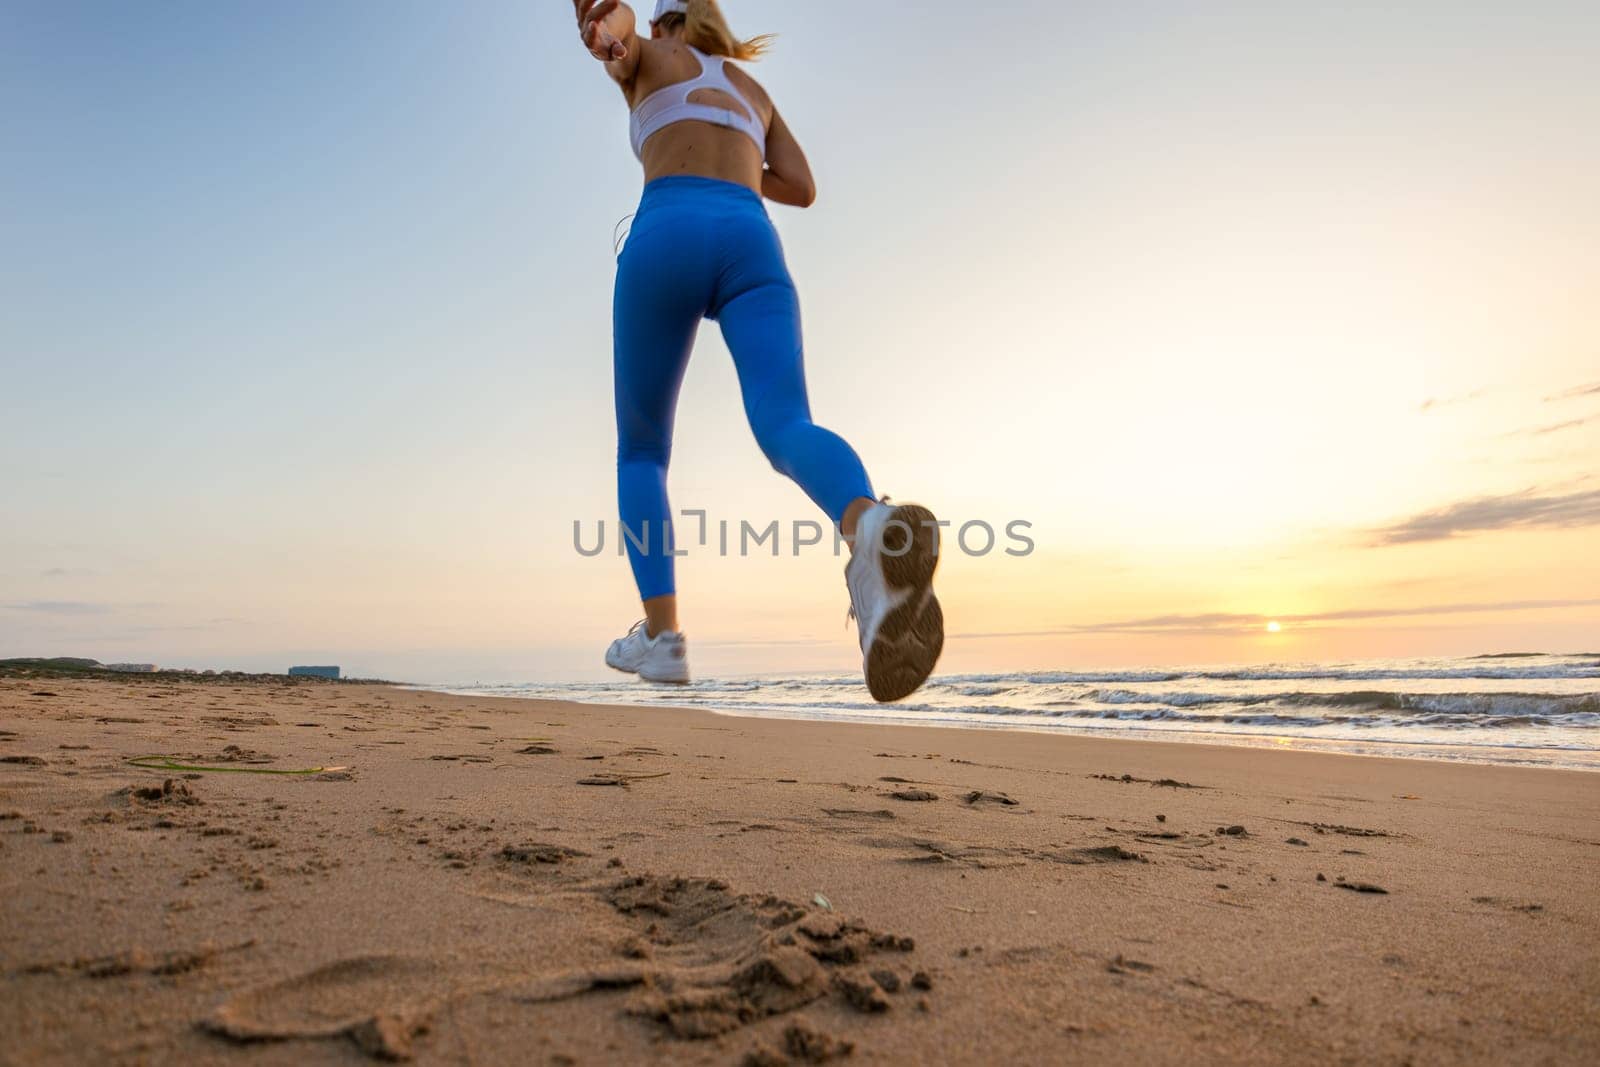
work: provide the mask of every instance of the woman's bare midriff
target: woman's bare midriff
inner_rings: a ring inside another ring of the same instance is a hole
[[[669,176],[696,176],[737,183],[760,193],[763,165],[759,152],[745,133],[712,124],[691,120],[675,123],[657,132],[645,143],[642,153],[645,182]]]

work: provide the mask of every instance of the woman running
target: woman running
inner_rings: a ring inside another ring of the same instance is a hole
[[[618,446],[618,494],[623,533],[646,618],[608,648],[606,664],[653,682],[687,683],[687,643],[679,627],[666,484],[676,400],[700,320],[717,320],[734,360],[749,425],[773,468],[793,479],[839,528],[852,553],[845,570],[869,691],[879,701],[899,700],[917,689],[930,674],[943,647],[943,618],[930,584],[938,559],[938,526],[927,508],[878,502],[861,460],[843,439],[812,422],[806,393],[797,295],[762,197],[801,208],[812,204],[816,189],[804,154],[765,90],[732,60],[755,60],[767,49],[770,38],[736,39],[714,0],[657,0],[648,40],[637,34],[634,12],[619,0],[574,0],[583,43],[619,85],[631,109],[631,143],[644,168],[645,188],[618,265],[614,297],[614,369]]]

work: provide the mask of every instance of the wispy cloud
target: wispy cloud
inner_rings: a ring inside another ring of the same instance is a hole
[[[1600,598],[1472,602],[1452,604],[1347,609],[1305,614],[1196,613],[1192,614],[1172,614],[1067,626],[1044,630],[1007,632],[950,634],[953,639],[972,639],[1086,635],[1090,634],[1165,635],[1236,633],[1258,633],[1272,620],[1287,627],[1308,628],[1318,624],[1505,612],[1534,611],[1581,607],[1600,607]]]
[[[804,638],[761,640],[708,640],[699,642],[699,647],[736,648],[750,647],[755,648],[767,647],[832,645],[837,643],[835,638],[810,637]]]
[[[1443,540],[1466,534],[1514,529],[1583,527],[1600,523],[1600,490],[1554,495],[1541,495],[1534,489],[1518,493],[1465,500],[1437,509],[1420,513],[1372,532],[1371,545],[1382,546]]]
[[[1544,397],[1545,402],[1555,402],[1592,395],[1600,395],[1600,381],[1578,386]]]
[[[1600,413],[1567,420],[1552,424],[1508,432],[1504,437],[1540,437],[1579,427],[1595,421],[1600,420]]]
[[[1488,388],[1481,388],[1468,393],[1442,397],[1431,397],[1424,400],[1419,406],[1418,411],[1424,413],[1443,407],[1465,403],[1481,399],[1489,393]]]
[[[110,613],[113,609],[111,605],[91,602],[35,600],[37,601],[10,602],[2,605],[6,610],[45,614],[74,616],[99,615]]]
[[[223,628],[248,623],[246,619],[235,617],[216,617],[185,623],[165,623],[133,624],[124,628],[120,633],[143,635],[148,634],[174,632],[196,633],[201,632],[214,632]]]
[[[95,571],[85,568],[51,567],[40,572],[42,577],[52,578],[69,577],[88,577],[96,575]]]
[[[1530,432],[1535,436],[1541,436],[1584,425],[1600,419],[1600,415],[1592,415],[1586,417],[1570,420],[1536,429]]]

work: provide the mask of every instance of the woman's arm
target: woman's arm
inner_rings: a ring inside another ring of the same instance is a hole
[[[608,74],[615,80],[625,86],[632,81],[637,71],[641,51],[636,31],[636,20],[633,10],[620,0],[574,0],[582,42],[593,56],[604,63]]]
[[[781,116],[774,107],[772,120],[767,133],[767,163],[762,179],[762,195],[776,202],[803,208],[809,207],[815,201],[816,189],[806,156]]]

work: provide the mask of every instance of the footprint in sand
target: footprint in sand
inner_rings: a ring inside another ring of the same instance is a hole
[[[834,818],[852,820],[892,820],[898,818],[894,813],[886,809],[869,810],[824,808],[823,813]]]
[[[233,995],[200,1023],[203,1029],[217,1036],[241,1043],[303,1039],[349,1039],[369,1055],[386,1059],[410,1058],[414,1037],[426,1029],[428,1017],[443,995],[437,992],[446,976],[442,968],[427,960],[395,956],[374,956],[344,959],[291,978]]]
[[[882,984],[864,969],[877,953],[914,951],[913,939],[874,932],[836,914],[811,909],[771,896],[736,895],[722,880],[638,876],[615,884],[604,896],[620,914],[644,925],[640,935],[649,943],[673,946],[681,955],[673,968],[638,966],[636,982],[644,987],[625,1009],[631,1014],[654,1019],[679,1038],[711,1038],[767,1017],[790,1012],[835,992],[858,1011],[877,1012],[889,1009],[884,983],[899,987],[898,975]],[[587,988],[615,988],[632,975],[608,973]],[[878,969],[893,976],[893,968]]]
[[[966,794],[963,799],[968,805],[993,804],[1003,806],[1016,806],[1019,802],[1003,792],[993,791],[975,790]]]
[[[1506,910],[1530,914],[1536,914],[1544,911],[1544,905],[1535,902],[1517,901],[1489,896],[1474,896],[1471,901],[1476,904],[1489,905]]]

